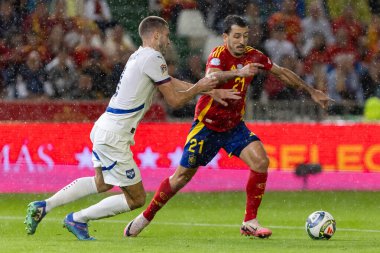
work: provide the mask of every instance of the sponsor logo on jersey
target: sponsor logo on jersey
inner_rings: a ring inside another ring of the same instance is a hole
[[[127,178],[132,179],[135,177],[135,173],[134,169],[129,169],[131,170],[127,170],[125,171]]]
[[[213,58],[212,60],[211,58],[210,64],[213,65],[217,66],[220,65],[220,59],[218,58]]]
[[[163,64],[160,66],[162,74],[165,74],[163,73],[167,72],[167,65],[165,64]]]

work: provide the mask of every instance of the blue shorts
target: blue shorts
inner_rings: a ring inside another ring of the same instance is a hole
[[[256,135],[249,130],[242,120],[235,128],[225,132],[216,132],[205,127],[205,125],[197,120],[193,122],[192,126],[188,135],[180,163],[180,165],[186,168],[195,168],[206,165],[214,158],[222,147],[230,156],[234,155],[239,157],[242,150],[252,142],[255,141],[260,140]]]

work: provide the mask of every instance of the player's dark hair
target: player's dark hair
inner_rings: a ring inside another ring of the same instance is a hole
[[[248,22],[243,18],[237,15],[229,15],[224,19],[223,26],[223,32],[227,34],[229,34],[231,30],[233,25],[236,25],[240,27],[246,27],[248,26]]]
[[[162,29],[164,27],[168,27],[168,23],[162,18],[157,16],[148,16],[142,20],[138,28],[140,37],[142,37],[147,34],[153,31]]]

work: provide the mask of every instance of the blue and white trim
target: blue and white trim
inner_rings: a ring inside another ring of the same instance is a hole
[[[126,114],[142,110],[144,108],[145,104],[143,104],[135,108],[131,109],[119,109],[113,108],[108,106],[106,110],[106,112],[109,112],[115,114]]]

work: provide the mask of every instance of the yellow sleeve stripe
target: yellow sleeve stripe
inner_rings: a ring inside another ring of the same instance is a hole
[[[220,46],[218,47],[217,47],[215,51],[214,51],[212,56],[215,57],[219,57],[221,52],[226,48],[224,46]]]
[[[224,48],[226,47],[222,46],[217,56],[218,57],[220,57],[220,54],[226,49]]]
[[[220,45],[219,47],[217,47],[214,51],[212,55],[213,57],[217,57],[216,56],[218,53],[221,47]]]
[[[185,145],[198,133],[203,129],[204,125],[204,123],[200,121],[198,123],[192,130],[188,135],[186,141]]]
[[[250,52],[251,51],[255,49],[249,46],[246,46],[245,50],[246,52]]]

